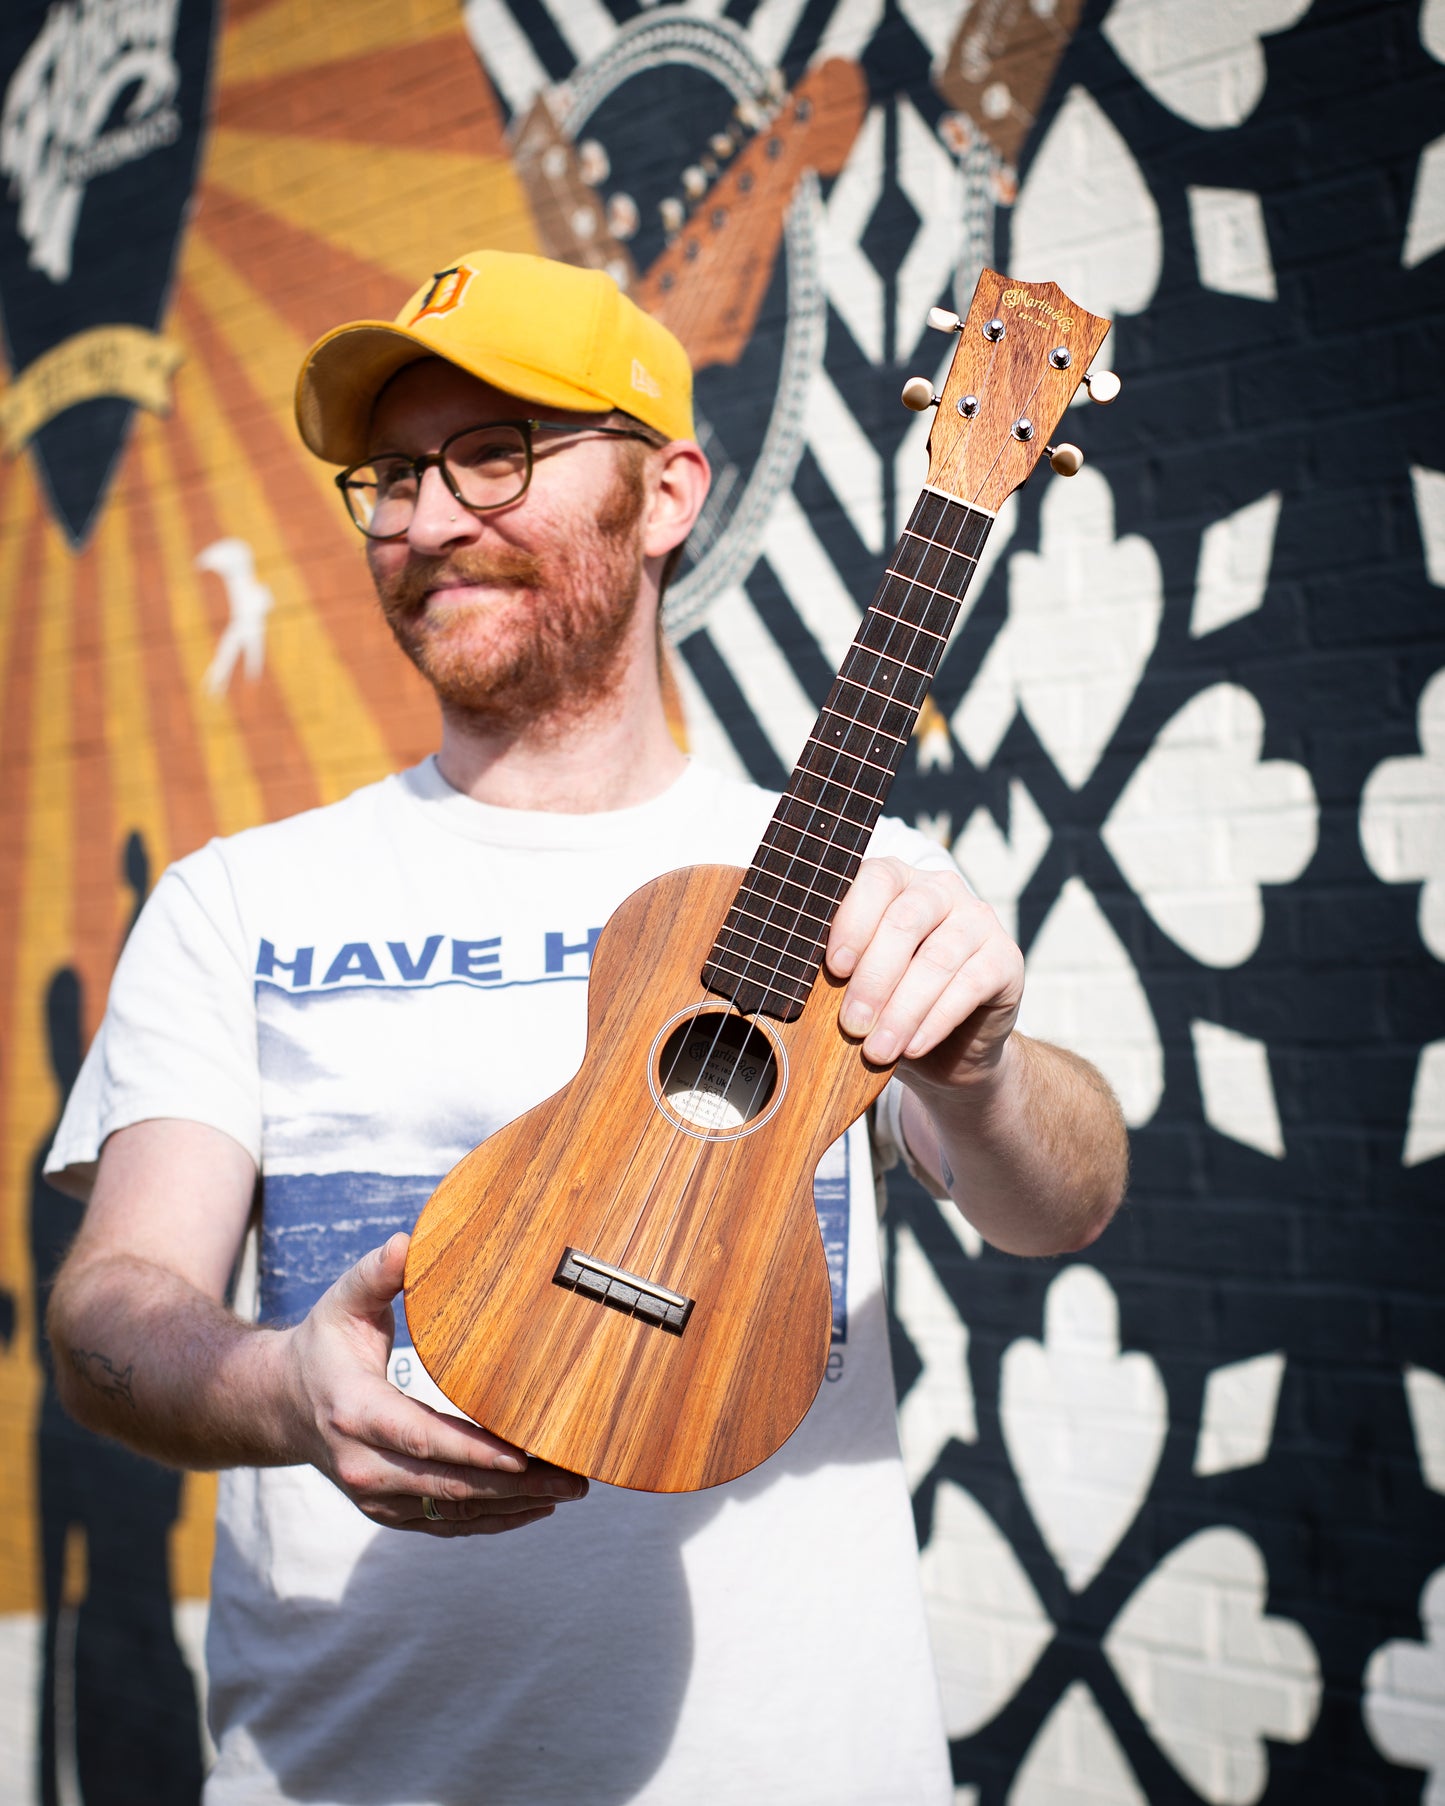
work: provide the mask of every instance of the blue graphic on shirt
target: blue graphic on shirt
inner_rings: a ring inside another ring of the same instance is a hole
[[[425,989],[452,982],[492,988],[587,978],[601,928],[593,927],[581,931],[545,930],[527,960],[518,948],[504,949],[501,935],[466,938],[430,933],[414,948],[403,940],[353,940],[319,948],[315,945],[281,946],[264,936],[259,940],[255,971],[255,984],[300,996],[361,989]],[[536,953],[541,952],[541,971],[536,970]]]
[[[343,1271],[399,1230],[409,1232],[442,1176],[402,1176],[372,1173],[343,1172],[326,1174],[268,1174],[264,1187],[260,1255],[260,1318],[265,1323],[294,1322],[302,1318]],[[849,1192],[846,1150],[840,1143],[826,1153],[815,1178],[815,1201],[830,1275],[833,1309],[833,1343],[846,1343],[847,1320],[846,1295],[849,1236]],[[412,1347],[400,1297],[395,1305],[397,1347]]]

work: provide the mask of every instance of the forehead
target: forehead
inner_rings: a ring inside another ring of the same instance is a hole
[[[450,432],[495,420],[541,417],[584,424],[597,417],[539,405],[494,387],[440,359],[426,358],[404,367],[384,386],[373,407],[368,438],[371,451],[394,450],[417,452],[434,448]]]

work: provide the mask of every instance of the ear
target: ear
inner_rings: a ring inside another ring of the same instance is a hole
[[[664,445],[657,454],[643,540],[644,556],[663,558],[686,539],[702,509],[711,481],[710,465],[700,447],[691,440],[677,440]]]

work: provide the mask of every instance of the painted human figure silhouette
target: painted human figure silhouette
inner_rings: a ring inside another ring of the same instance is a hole
[[[41,1139],[31,1168],[30,1227],[37,1352],[44,1378],[36,1448],[44,1609],[43,1659],[39,1706],[39,1795],[43,1806],[60,1806],[63,1772],[72,1773],[85,1806],[194,1806],[200,1795],[202,1771],[196,1692],[174,1633],[167,1554],[168,1534],[179,1510],[180,1476],[82,1428],[66,1415],[59,1402],[43,1319],[55,1273],[81,1221],[84,1206],[48,1185],[42,1170],[55,1125]],[[76,971],[63,966],[50,978],[45,999],[50,1056],[58,1090],[57,1121],[80,1067],[83,995]],[[148,888],[149,861],[139,834],[130,835],[121,864],[139,909]],[[67,1598],[67,1548],[84,1551],[82,1598]]]

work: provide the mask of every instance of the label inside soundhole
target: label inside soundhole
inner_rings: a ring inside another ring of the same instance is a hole
[[[676,1116],[702,1130],[725,1131],[739,1128],[766,1108],[776,1084],[776,1065],[772,1047],[765,1035],[738,1017],[710,1011],[683,1023],[670,1035],[661,1052],[659,1078],[664,1099]]]

